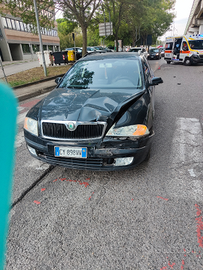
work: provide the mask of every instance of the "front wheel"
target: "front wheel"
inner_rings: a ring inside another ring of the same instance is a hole
[[[184,65],[189,66],[191,65],[191,61],[190,58],[185,58]]]
[[[172,61],[167,61],[167,64],[170,64],[171,62]]]

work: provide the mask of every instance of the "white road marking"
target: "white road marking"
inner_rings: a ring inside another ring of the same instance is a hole
[[[25,107],[18,106],[18,110],[19,112],[25,109],[23,108]]]
[[[19,123],[24,122],[25,117],[27,113],[26,111],[25,113],[19,114],[17,121],[17,124],[21,124]]]
[[[33,158],[33,160],[27,164],[24,166],[26,166],[30,168],[34,168],[34,169],[39,171],[43,171],[49,168],[50,165],[46,163],[44,163],[41,161]]]
[[[192,177],[196,177],[196,176],[193,169],[188,169],[189,172]]]
[[[199,201],[203,201],[203,188],[201,179],[203,174],[202,172],[203,162],[203,137],[202,132],[201,125],[198,119],[192,118],[178,118],[176,121],[176,128],[172,142],[171,160],[172,166],[172,173],[170,181],[170,185],[171,191],[174,196],[189,198],[193,198]]]
[[[19,147],[25,142],[24,137],[24,131],[20,131],[22,132],[18,132],[17,137],[16,135],[15,146],[17,148]]]

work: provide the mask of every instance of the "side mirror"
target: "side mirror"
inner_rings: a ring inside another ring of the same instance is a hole
[[[157,85],[161,83],[163,83],[163,82],[162,78],[158,77],[153,77],[151,81],[151,83],[149,83],[149,86],[152,86]]]
[[[58,85],[62,78],[63,77],[58,77],[55,79],[55,83]]]

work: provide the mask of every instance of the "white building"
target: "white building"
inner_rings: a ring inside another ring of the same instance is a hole
[[[184,33],[185,35],[198,34],[203,34],[203,0],[194,0],[193,3],[188,20]]]

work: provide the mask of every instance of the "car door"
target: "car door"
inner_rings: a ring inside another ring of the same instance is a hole
[[[155,113],[155,106],[154,108],[155,99],[154,86],[149,86],[149,83],[151,83],[151,80],[154,75],[149,64],[145,58],[142,59],[142,64],[144,76],[146,90],[149,96],[148,107],[148,125],[150,129],[153,125],[153,120]]]

